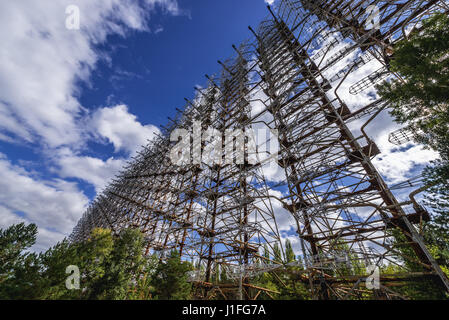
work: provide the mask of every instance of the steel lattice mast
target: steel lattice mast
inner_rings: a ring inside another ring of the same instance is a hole
[[[399,296],[388,286],[395,282],[415,278],[429,278],[449,289],[448,280],[431,255],[415,225],[429,220],[429,215],[414,198],[414,192],[407,201],[398,201],[370,160],[381,152],[365,131],[366,126],[387,106],[381,100],[374,100],[365,106],[350,106],[338,95],[338,89],[346,85],[350,94],[356,95],[388,76],[394,76],[389,71],[389,61],[393,53],[392,44],[412,32],[418,32],[422,18],[435,11],[447,11],[446,1],[294,1],[282,0],[253,33],[253,37],[237,48],[235,56],[221,63],[222,69],[219,75],[208,77],[208,87],[199,91],[193,101],[186,100],[185,106],[156,139],[150,142],[91,205],[70,235],[73,241],[87,240],[93,227],[110,228],[114,233],[131,226],[141,229],[146,234],[147,254],[158,253],[162,259],[169,250],[177,249],[185,259],[193,259],[199,268],[192,276],[203,299],[215,296],[234,297],[237,289],[248,299],[271,291],[251,284],[251,276],[264,271],[282,272],[283,266],[277,261],[270,261],[260,253],[265,244],[272,252],[275,243],[282,243],[277,221],[286,215],[293,218],[305,264],[298,278],[309,286],[314,297],[323,299],[357,297],[362,292],[366,275],[340,266],[342,261],[382,267],[389,264],[399,265],[399,258],[422,266],[422,272],[415,272],[402,263],[400,275],[381,274],[381,287],[376,293],[382,297],[393,298]],[[173,165],[169,157],[174,144],[169,138],[175,129],[184,128],[190,132],[195,123],[192,140],[202,132],[207,132],[208,141],[193,142],[192,153],[199,150],[204,153],[224,158],[225,151],[237,154],[239,149],[237,136],[235,147],[228,148],[222,141],[210,148],[207,143],[220,133],[207,131],[210,126],[223,133],[227,130],[248,132],[261,126],[278,131],[279,155],[278,165],[284,172],[278,184],[266,178],[265,163],[258,158],[249,135],[243,148],[246,159],[242,162],[207,164],[194,161],[180,166]],[[381,67],[367,77],[348,84],[352,73],[375,60]],[[400,231],[415,256],[404,256],[392,242],[392,230]],[[367,28],[374,12],[378,12],[378,27]],[[224,271],[236,281],[224,284],[220,276]],[[356,121],[364,123],[358,130],[351,129]],[[257,157],[256,163],[249,161],[249,157]]]

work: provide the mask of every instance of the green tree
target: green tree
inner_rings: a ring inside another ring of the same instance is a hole
[[[286,239],[285,244],[285,257],[286,261],[284,262],[289,263],[295,261],[295,255],[290,241],[288,240],[290,239]]]
[[[377,87],[378,92],[383,99],[389,102],[391,113],[397,123],[405,124],[414,134],[416,139],[426,147],[437,151],[440,155],[441,159],[434,162],[425,173],[429,183],[444,184],[447,189],[449,175],[449,118],[449,17],[445,13],[439,13],[423,21],[423,25],[418,32],[414,32],[406,39],[399,41],[394,47],[394,55],[391,61],[391,71],[400,74],[403,80],[386,81]]]
[[[259,286],[279,293],[270,293],[268,294],[265,292],[259,295],[259,299],[266,299],[295,300],[306,300],[312,298],[305,282],[305,279],[302,272],[303,268],[302,263],[300,263],[296,266],[290,266],[284,265],[281,269],[263,273],[254,278],[254,283]],[[277,242],[274,244],[273,249],[274,261],[285,264],[296,261],[296,258],[290,241],[286,238],[284,252],[284,260],[282,257],[281,250]],[[269,259],[268,247],[264,246],[264,257]],[[297,261],[301,261],[300,256]]]
[[[40,268],[36,254],[26,251],[35,243],[37,234],[37,227],[34,223],[27,226],[23,223],[19,223],[8,228],[6,230],[0,229],[0,299],[10,299],[15,297],[19,299],[29,299],[33,297],[38,289],[34,284],[38,282]]]
[[[282,263],[282,256],[280,248],[278,243],[276,242],[273,247],[273,251],[274,261],[277,262]]]
[[[445,177],[449,176],[449,166],[439,165],[433,166],[435,167],[425,169],[424,174],[428,183],[432,186],[428,192],[424,201],[426,206],[432,209],[433,213],[432,220],[425,224],[423,230],[423,235],[427,243],[435,247],[435,258],[445,273],[449,276],[449,183],[442,181]]]
[[[40,268],[39,280],[36,285],[41,290],[37,293],[35,293],[34,299],[82,299],[82,290],[68,290],[66,287],[65,281],[68,276],[66,273],[66,268],[71,265],[77,266],[83,271],[82,260],[82,256],[80,248],[81,244],[70,244],[67,240],[63,240],[46,251],[39,254],[38,261]]]
[[[143,250],[144,243],[142,234],[137,229],[125,229],[117,236],[113,236],[110,230],[104,229],[94,229],[89,240],[78,243],[72,243],[64,240],[40,254],[32,253],[26,251],[36,242],[37,229],[35,225],[26,226],[22,223],[0,231],[0,299],[146,299],[151,298],[151,280],[156,268],[157,261],[156,257],[144,257]],[[81,275],[80,290],[67,290],[65,282],[68,276],[65,269],[72,264],[79,268]]]
[[[161,261],[158,266],[155,272],[152,280],[152,284],[154,288],[155,295],[158,299],[167,300],[183,300],[191,298],[191,284],[187,280],[187,272],[193,269],[190,263],[186,261],[181,261],[180,254],[176,251],[172,251],[166,261]]]
[[[103,235],[101,239],[97,239],[102,245],[94,247],[103,253],[103,259],[100,263],[98,269],[102,277],[95,277],[90,286],[90,297],[100,299],[125,299],[132,287],[137,281],[141,274],[143,274],[148,260],[143,257],[144,243],[143,236],[139,230],[135,229],[125,229],[120,233],[118,237],[111,242],[110,232]]]
[[[129,293],[127,299],[134,300],[146,300],[153,299],[153,294],[154,290],[151,284],[153,275],[154,276],[159,260],[156,255],[152,255],[148,257],[144,257],[145,261],[144,265],[143,272],[137,277],[136,282],[132,289]]]
[[[425,198],[425,203],[433,212],[433,218],[431,222],[425,224],[423,230],[423,236],[436,259],[444,271],[448,274],[449,258],[449,221],[448,216],[449,210],[449,91],[449,17],[444,13],[437,13],[425,20],[419,30],[411,33],[407,38],[396,43],[394,47],[394,55],[390,66],[392,71],[400,74],[403,79],[383,83],[377,87],[380,96],[387,101],[392,109],[391,114],[398,123],[405,124],[413,134],[416,140],[425,146],[438,152],[441,158],[434,161],[422,172],[428,188]],[[408,290],[412,297],[421,298],[442,298],[441,291],[428,289],[429,282],[423,281],[409,285]],[[404,261],[405,266],[413,270],[422,271],[419,265]],[[399,247],[402,252],[415,256],[407,247]],[[406,241],[397,235],[395,242],[399,244]]]
[[[23,223],[14,225],[5,230],[0,229],[0,284],[10,278],[14,270],[14,267],[23,262],[23,259],[28,255],[23,253],[23,251],[30,248],[35,242],[37,234],[37,227],[34,223],[27,226]]]
[[[269,261],[270,257],[270,255],[268,247],[266,243],[264,244],[264,248],[263,257],[265,258],[264,261],[265,259],[264,263],[268,263],[266,262]]]
[[[416,280],[410,280],[406,282],[404,286],[394,289],[406,297],[419,300],[438,300],[445,299],[446,297],[445,289],[441,287],[439,280],[433,277],[428,279],[417,278]],[[400,261],[406,270],[413,272],[421,272],[426,271],[416,260],[416,262],[410,259],[403,259],[404,256],[412,257],[416,257],[416,256],[412,248],[407,244],[407,240],[403,234],[398,229],[394,229],[392,232],[393,236],[395,249],[401,252],[396,257],[398,261]],[[433,256],[438,259],[439,255],[439,249],[434,245],[430,243],[428,247]],[[402,269],[397,269],[400,274]]]

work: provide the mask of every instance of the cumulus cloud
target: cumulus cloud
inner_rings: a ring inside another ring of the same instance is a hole
[[[138,121],[136,116],[128,112],[128,109],[126,105],[116,105],[118,106],[107,108],[103,108],[96,111],[93,115],[90,124],[94,132],[101,137],[107,139],[107,141],[113,144],[116,151],[123,150],[132,153],[142,146],[147,144],[147,140],[152,139],[155,133],[159,133],[159,129],[152,125],[143,125]]]
[[[0,206],[0,228],[4,229],[10,226],[11,225],[16,224],[22,222],[26,221],[25,220],[17,215],[9,209],[1,205]]]
[[[58,167],[57,171],[60,176],[64,178],[78,178],[93,185],[97,193],[104,189],[110,179],[118,173],[125,163],[125,159],[115,159],[112,157],[104,161],[102,159],[86,156],[80,156],[73,154],[70,150],[66,149],[61,151],[55,161]]]
[[[403,148],[391,147],[386,150],[374,159],[373,163],[383,176],[386,177],[388,183],[393,184],[401,182],[411,178],[419,174],[419,169],[417,173],[417,167],[427,165],[434,159],[438,158],[438,153],[432,150],[425,149],[420,145],[410,145]]]
[[[46,180],[42,180],[35,176],[30,172],[22,168],[11,163],[3,154],[0,158],[0,221],[1,227],[6,227],[11,224],[23,221],[35,223],[41,228],[43,233],[53,234],[53,240],[57,241],[69,234],[75,223],[80,218],[88,203],[87,197],[77,188],[76,184],[58,179]],[[40,237],[37,245],[42,245]]]
[[[103,42],[112,34],[126,35],[129,30],[148,30],[148,15],[156,6],[160,6],[167,12],[176,15],[181,13],[176,0],[148,0],[142,1],[120,0],[107,0],[101,1],[79,0],[74,2],[70,0],[53,1],[49,0],[37,1],[28,0],[24,1],[1,1],[0,6],[0,37],[2,41],[2,50],[0,50],[0,132],[9,134],[29,142],[39,142],[52,147],[82,144],[83,132],[79,128],[77,120],[86,112],[77,99],[77,81],[88,81],[91,72],[102,55],[95,50],[95,45]],[[80,8],[81,30],[70,30],[65,27],[66,7],[74,3]]]

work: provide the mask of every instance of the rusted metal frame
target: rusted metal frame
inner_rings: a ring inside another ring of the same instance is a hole
[[[163,242],[163,245],[165,248],[169,239],[170,233],[167,232],[167,234]],[[188,225],[190,216],[189,218],[189,215],[186,219],[182,218],[183,214],[180,216],[183,221],[185,221],[182,223],[186,226]],[[170,219],[169,221],[169,225],[167,229],[168,230],[170,230],[172,228],[174,220]],[[179,196],[178,196],[174,205],[172,206],[175,208],[179,206]],[[177,247],[180,246],[178,243],[179,232],[176,232],[176,236],[175,236]],[[182,189],[185,181],[184,179],[181,180],[180,189]],[[184,214],[184,210],[180,210],[183,212]],[[186,228],[183,230],[187,230]]]
[[[438,265],[434,261],[430,254],[427,250],[422,242],[417,239],[418,243],[412,241],[412,246],[415,252],[424,264],[431,265],[440,276],[442,281],[447,288],[449,288],[449,282],[442,272]],[[381,192],[384,196],[387,203],[388,201],[393,202],[390,204],[394,204],[395,200],[392,194],[384,188]],[[412,229],[414,228],[406,218],[403,218],[408,230],[406,231],[410,231],[416,239],[416,230]],[[420,9],[423,13],[428,7]],[[399,212],[399,215],[404,215],[403,212]],[[419,10],[417,14],[415,11],[415,16],[419,14]],[[395,16],[390,14],[389,18]],[[396,210],[392,211],[394,216]],[[399,207],[399,211],[403,211]],[[384,183],[381,180],[380,183]],[[435,0],[431,2],[436,2]],[[380,181],[381,179],[379,175]]]
[[[185,243],[187,235],[187,228],[184,228],[183,235],[181,241],[179,245],[179,251],[181,256],[182,256]],[[193,197],[192,199],[190,199],[186,209],[187,213],[186,221],[190,221],[192,213],[192,208],[194,201]],[[195,192],[199,173],[193,177],[194,182],[193,180],[192,187]]]
[[[348,137],[351,138],[352,134],[349,131],[350,130],[344,130],[347,129],[343,122],[341,124],[342,130],[348,131],[347,133]],[[354,150],[360,150],[360,147],[357,143],[352,146],[355,147]],[[373,169],[368,166],[367,165],[365,169],[369,169],[366,171],[374,171],[375,173],[375,170],[370,170]],[[386,200],[387,203],[388,199],[390,201],[392,201],[390,197],[389,196]],[[349,142],[352,142],[350,141],[355,139],[353,139],[349,139],[348,143]],[[323,98],[326,99],[325,95]],[[314,80],[315,82],[317,81],[315,80]],[[318,83],[315,84],[318,85]],[[385,192],[384,190],[383,192]]]
[[[386,235],[374,237],[365,238],[362,234],[358,235],[364,239],[364,241],[371,242],[387,250],[383,257],[387,258],[387,253],[394,254],[395,254],[413,263],[415,263],[422,266],[424,269],[428,269],[428,265],[422,262],[419,258],[415,256],[415,257],[407,255],[391,246],[387,245],[387,244],[376,241],[378,239],[384,239],[388,238],[388,235]],[[392,263],[394,263],[400,267],[403,268],[403,267],[392,260],[388,260]],[[430,272],[438,276],[439,277],[440,276],[436,273],[431,271]],[[412,243],[410,242],[406,244],[403,245],[409,245]]]
[[[210,279],[211,271],[213,256],[214,243],[213,242],[214,237],[212,236],[209,240],[208,253],[206,257],[207,261],[205,280],[207,283]],[[215,222],[217,211],[217,203],[218,199],[212,200],[212,213],[209,213],[204,220],[204,229],[209,230],[207,222],[208,216],[211,220],[211,231],[215,233]],[[214,192],[218,192],[220,184],[219,179],[220,181],[220,176],[221,168],[218,166],[216,171],[217,177],[217,181],[214,187]],[[225,101],[222,102],[224,110],[229,109]],[[207,291],[207,287],[205,293],[207,296],[208,289]],[[200,256],[200,261],[204,260]],[[203,240],[204,236],[200,235]],[[224,119],[224,124],[227,121]],[[223,91],[225,95],[226,90]],[[211,200],[208,200],[208,204],[209,202]],[[224,99],[226,99],[225,97],[224,95]]]
[[[87,215],[83,216],[83,222],[79,226],[77,225],[78,230],[86,230],[87,233],[87,228],[84,227],[84,225],[91,224],[100,224],[104,223],[105,220],[101,218],[101,214],[99,215],[94,211],[90,211],[91,213]],[[135,188],[131,185],[127,185],[125,189],[121,188],[117,191],[123,194],[129,192],[133,193],[132,194],[132,198],[145,198],[145,192],[143,188],[140,188],[137,184],[137,188]],[[149,163],[148,162],[151,158],[151,156],[141,156],[141,158],[139,159],[134,159],[138,165],[134,166],[134,171],[137,172],[145,168],[145,162]],[[142,212],[142,209],[137,209],[133,209],[134,204],[127,209],[123,210],[119,210],[117,211],[118,213],[122,212],[127,214],[127,216],[131,209],[133,213],[134,212],[136,210],[138,210],[134,213],[135,217],[130,217],[126,216],[127,219],[133,218],[137,219],[136,221],[138,224],[141,218],[142,217],[137,217],[141,215],[139,212]],[[283,90],[281,91],[291,90],[287,85],[288,81],[283,83],[286,83],[281,85],[282,86],[277,86],[277,90]],[[162,142],[168,140],[165,138],[160,137],[159,140],[159,144],[155,143],[153,148],[157,148],[160,147]],[[278,69],[275,69],[276,72],[281,72],[281,70],[286,68],[284,67],[286,66],[278,65]],[[295,126],[298,124],[287,121],[286,125],[282,126],[283,127],[294,125]],[[332,221],[343,220],[345,219],[339,215],[336,219],[332,220],[333,218],[328,221]],[[316,192],[312,186],[310,186],[310,192],[318,195],[321,191],[317,193]],[[256,83],[252,90],[257,90],[257,87],[262,84],[262,80],[261,82]],[[280,52],[280,56],[285,57],[285,48],[283,48]],[[231,177],[235,176],[236,174],[229,167],[227,171],[231,171]],[[158,155],[156,150],[156,154],[159,159],[163,159],[166,163],[166,158],[165,160],[163,155],[162,157]],[[120,181],[115,181],[114,183],[119,187],[122,182]],[[232,90],[227,92],[228,97],[229,96],[235,88],[229,88]],[[291,9],[288,13],[288,15],[287,19],[290,19],[290,17],[292,13]],[[126,203],[129,202],[122,199],[121,201],[125,206],[126,208]],[[239,99],[238,95],[234,95],[236,96],[234,103],[235,101],[236,104]],[[115,205],[120,205],[118,199],[114,201]],[[164,128],[164,134],[166,138],[168,131]],[[171,206],[176,207],[172,205],[177,202],[169,202],[168,205]],[[230,121],[232,121],[234,116],[235,115],[230,115],[229,117]],[[252,237],[255,233],[248,233],[248,237]],[[334,180],[330,179],[328,183],[332,182],[333,181],[337,181],[337,176]],[[233,121],[234,122],[230,125],[238,125],[238,122]],[[132,182],[134,183],[139,183],[139,179],[134,179],[136,180]],[[181,209],[181,215],[185,214],[184,213],[184,209]],[[292,121],[297,121],[295,120],[298,116],[294,116]],[[233,70],[230,72],[236,72],[235,68],[230,68]],[[159,220],[157,221],[168,222],[164,219],[161,219],[163,220]],[[155,192],[159,192],[163,190],[163,188],[160,188],[159,190]],[[297,19],[298,17],[293,15],[293,19]],[[145,151],[146,155],[149,155],[149,151]],[[316,160],[312,160],[314,161],[318,161],[318,158],[312,157]],[[220,204],[220,206],[226,206],[225,202],[224,204]],[[170,207],[164,206],[165,210],[166,210]],[[309,41],[313,41],[313,37],[308,40]],[[121,226],[125,226],[125,224],[121,223],[120,224]],[[241,72],[239,75],[238,71],[236,74],[240,76],[241,76]],[[299,133],[294,133],[290,132],[289,134],[297,134]],[[179,192],[174,189],[173,188],[173,192]],[[230,209],[230,214],[234,215],[231,210]],[[352,219],[349,217],[347,217],[348,221]],[[278,113],[278,116],[281,116],[282,113]],[[174,221],[170,220],[169,220],[171,224]],[[286,75],[285,69],[284,71],[284,75]],[[355,224],[352,220],[351,224]],[[264,112],[268,112],[266,111],[262,111],[261,114]],[[246,122],[251,124],[251,121]],[[328,189],[327,188],[328,192],[330,191],[329,187]],[[362,115],[363,112],[358,113]],[[314,73],[312,76],[316,76]],[[167,161],[166,165],[169,165]],[[289,176],[288,179],[292,179]],[[354,190],[358,188],[356,186]],[[341,192],[337,192],[338,195]],[[179,197],[175,199],[179,200]],[[362,198],[358,200],[362,201]],[[228,240],[232,241],[232,238]],[[354,205],[352,202],[351,206]],[[270,31],[272,35],[272,33],[274,32]],[[276,60],[272,61],[274,63],[275,61]],[[148,192],[152,192],[154,191],[150,191]],[[396,204],[392,206],[396,206]],[[135,207],[139,208],[139,206]],[[291,112],[294,113],[295,111]],[[181,229],[178,230],[182,230],[182,227]],[[295,85],[297,85],[296,82]],[[176,123],[176,121],[173,122]],[[186,229],[183,230],[186,231]],[[339,290],[338,287],[337,290]],[[342,117],[343,119],[343,114]],[[306,145],[308,144],[307,142]],[[349,174],[344,174],[347,175]],[[125,191],[128,190],[130,191]]]
[[[192,208],[194,201],[194,197],[187,201],[190,201],[187,207],[187,220],[188,222],[190,218],[192,213]],[[180,254],[182,257],[182,252],[184,248],[186,236],[187,236],[187,228],[185,228],[183,232],[183,234],[181,242],[179,246],[180,248]],[[196,193],[196,188],[198,177],[199,179],[198,173],[199,175],[199,169],[197,172],[196,170],[194,176],[191,177],[192,180],[193,178],[193,184],[191,187],[194,193],[195,191]],[[214,99],[210,102],[213,104],[215,99]]]
[[[305,218],[306,229],[307,229],[309,233],[312,233],[311,226],[309,222],[307,220],[307,215]],[[314,243],[312,241],[311,245],[313,254],[314,253],[315,255],[318,251]],[[260,48],[261,54],[264,49],[264,47],[262,41],[260,41],[259,50]],[[277,121],[279,123],[281,127],[285,127],[285,125],[282,120],[278,118]],[[270,85],[270,79],[271,81],[269,74],[266,74],[267,78],[266,80]],[[287,140],[287,137],[282,137],[283,133],[281,132],[280,131],[281,139],[282,140]],[[288,186],[290,190],[291,195],[292,193],[292,192],[290,184]],[[276,120],[276,113],[272,115]],[[288,178],[288,172],[286,172],[287,176]],[[271,82],[271,85],[273,85],[273,82]],[[274,101],[276,101],[276,98],[274,98]],[[298,194],[302,194],[299,191]],[[303,199],[299,201],[303,202]],[[300,232],[300,230],[297,231]],[[267,71],[269,70],[264,70]]]
[[[393,205],[397,204],[397,202],[392,194],[387,189],[383,180],[369,161],[363,153],[362,151],[361,154],[363,156],[364,160],[362,164],[369,175],[375,176],[379,183],[379,186],[381,186],[381,190],[379,190],[385,202],[389,205]],[[346,127],[341,120],[342,131],[345,131],[349,139],[349,143],[354,151],[359,150],[360,152],[360,146],[355,140],[352,136],[352,134]],[[426,262],[430,262],[425,256],[423,252],[415,245],[414,247],[417,254]],[[402,209],[391,210],[393,215],[399,215],[395,212],[399,212],[403,214]]]
[[[153,214],[156,216],[158,216],[162,217],[168,214],[168,213],[161,211],[155,212],[153,207],[150,207],[144,204],[143,204],[136,200],[119,194],[112,191],[110,191],[109,194],[110,194],[120,199],[121,199],[127,203],[133,204],[137,206],[145,209],[151,212],[154,212]]]
[[[375,191],[372,182],[375,182],[371,179],[367,178],[367,174],[362,177],[353,177],[358,180],[356,182],[347,184],[343,186],[333,186],[334,190],[331,192],[328,190],[323,193],[330,195],[332,193],[336,193],[337,198],[323,198],[323,200],[328,201],[333,201],[337,200],[342,196],[348,196],[347,193],[356,195],[361,192],[366,192]],[[348,178],[355,173],[354,172],[344,173],[343,174],[343,170],[335,170],[331,173],[335,173],[335,176],[339,176],[328,180],[324,180],[323,182],[314,184],[314,187],[317,189],[322,186],[325,186],[337,181],[343,180],[344,178]],[[348,189],[351,191],[339,194],[339,190],[343,190]],[[367,184],[368,182],[369,186],[363,186],[362,189],[357,190],[357,188],[363,184]]]
[[[335,20],[333,21],[338,21],[342,27],[343,28],[348,28],[352,29],[352,33],[363,37],[368,34],[371,39],[372,37],[369,31],[366,33],[367,32],[361,30],[359,26],[355,26],[351,23],[352,22],[345,19],[349,17],[347,15],[350,13],[345,14],[335,13],[319,8],[320,11],[323,16],[324,17],[328,17],[328,21],[325,21],[329,23],[329,19]],[[380,12],[381,11],[386,7],[389,5],[385,4],[384,6],[380,8]],[[332,23],[331,27],[335,27],[334,23],[333,25]],[[342,32],[347,32],[343,30],[342,30]]]
[[[391,35],[398,30],[404,25],[408,22],[412,20],[428,10],[432,7],[437,3],[441,1],[442,0],[429,0],[427,4],[423,6],[421,5],[418,6],[418,9],[411,14],[406,20],[402,21],[394,26],[391,26],[387,32],[384,35],[385,39]]]
[[[214,237],[213,236],[209,239],[210,243],[208,248],[207,263],[206,270],[205,281],[208,282],[210,278],[212,262],[213,258],[213,251],[214,245],[213,241]],[[212,212],[208,215],[211,220],[211,229],[210,227],[211,232],[215,232],[215,222],[217,211],[217,203],[218,199],[216,199],[212,201],[212,203],[213,207]],[[218,181],[214,187],[214,191],[218,192],[220,184]],[[219,166],[217,172],[217,180],[220,180],[220,172],[221,170]],[[208,226],[207,225],[207,218],[205,218],[204,223],[204,228],[208,230],[209,230]],[[208,202],[210,201],[209,199]]]

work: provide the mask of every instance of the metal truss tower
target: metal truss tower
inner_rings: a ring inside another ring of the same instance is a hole
[[[162,260],[170,250],[177,249],[184,260],[192,260],[198,269],[190,275],[200,298],[235,298],[254,299],[264,294],[270,296],[274,292],[251,282],[254,276],[263,272],[279,273],[300,263],[284,263],[267,258],[262,252],[264,246],[273,253],[276,243],[282,247],[280,224],[287,216],[296,232],[303,265],[296,269],[298,279],[308,286],[313,297],[319,299],[337,299],[360,298],[367,290],[366,278],[371,275],[352,267],[356,264],[380,269],[380,285],[374,292],[378,298],[402,298],[394,289],[395,285],[411,279],[430,279],[447,290],[449,282],[428,250],[420,233],[422,223],[429,220],[429,213],[416,201],[414,192],[399,202],[371,161],[380,151],[365,129],[387,106],[384,101],[372,99],[368,105],[350,105],[342,96],[340,88],[346,88],[348,96],[359,94],[384,78],[397,76],[389,72],[389,61],[394,53],[392,45],[412,32],[419,32],[420,21],[431,13],[448,9],[446,1],[300,1],[280,0],[275,7],[269,7],[270,15],[253,31],[250,39],[235,49],[235,56],[221,63],[222,70],[217,75],[208,77],[206,89],[198,89],[194,101],[187,100],[185,105],[156,138],[143,148],[86,211],[70,237],[73,242],[88,239],[94,227],[108,228],[117,233],[128,227],[140,228],[146,235],[146,254],[158,254]],[[263,143],[279,145],[276,168],[282,173],[273,178],[267,171],[268,160],[277,154],[265,150]],[[378,63],[378,70],[364,78],[354,80],[353,73],[370,63]],[[177,129],[186,129],[187,152],[175,148],[183,137],[173,142],[170,138]],[[276,132],[276,139],[262,139],[252,133],[262,128]],[[411,254],[405,254],[394,240],[399,233],[405,240],[399,245],[410,247]],[[172,164],[173,150],[185,157],[183,164]],[[213,163],[195,160],[195,151],[214,159]],[[228,131],[244,134],[242,140],[238,134],[228,141],[221,136]],[[396,273],[387,273],[388,266],[395,266]],[[239,162],[239,151],[243,152],[245,158]],[[232,161],[224,161],[231,154]]]

